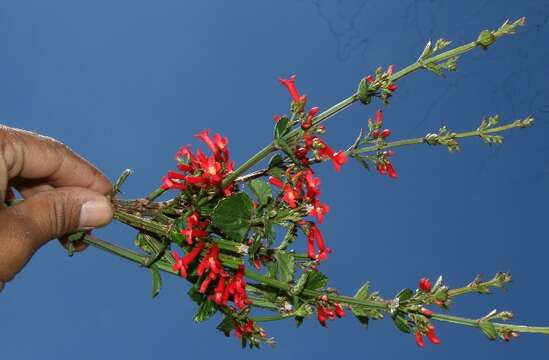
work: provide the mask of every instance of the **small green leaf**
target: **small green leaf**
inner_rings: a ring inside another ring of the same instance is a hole
[[[252,179],[248,185],[258,200],[261,205],[267,204],[269,197],[272,197],[272,191],[271,187],[267,182],[257,179]]]
[[[277,251],[273,257],[273,261],[268,264],[269,275],[281,281],[288,282],[293,281],[293,278],[295,270],[295,260],[293,255],[282,251]]]
[[[404,317],[399,313],[398,313],[393,316],[393,320],[397,328],[401,331],[405,333],[409,333],[412,331],[411,330],[405,317]]]
[[[280,154],[276,154],[269,160],[268,167],[270,169],[276,167],[282,163],[284,159],[283,158]]]
[[[187,293],[190,299],[194,302],[200,304],[202,301],[204,297],[203,294],[200,293],[196,287],[197,286],[192,286]]]
[[[218,325],[216,329],[226,334],[230,333],[230,331],[234,329],[234,317],[230,315],[228,313]]]
[[[290,120],[286,117],[282,117],[275,126],[274,133],[274,137],[275,141],[281,139],[289,130],[290,126]]]
[[[317,290],[326,287],[328,280],[327,276],[322,273],[318,271],[310,271],[309,274],[305,287],[306,289],[311,290]]]
[[[289,145],[284,139],[280,138],[280,139],[275,140],[275,145],[285,153],[299,169],[303,167],[303,165],[299,159],[297,158],[292,149]]]
[[[488,339],[492,340],[496,340],[497,338],[497,331],[493,324],[493,323],[486,319],[481,319],[478,324],[481,330],[484,333]]]
[[[358,289],[354,297],[357,299],[363,300],[367,298],[368,297],[369,289],[369,282],[367,281]]]
[[[162,281],[161,277],[160,272],[156,265],[152,265],[149,269],[150,269],[152,277],[152,298],[155,298],[159,293],[161,289],[162,285]]]
[[[396,295],[396,298],[398,298],[400,302],[404,302],[404,301],[408,300],[413,297],[414,292],[410,289],[407,288],[402,290]]]
[[[250,227],[250,222],[252,215],[252,201],[246,193],[236,193],[221,200],[214,209],[212,215],[212,224],[221,230],[231,239],[240,242],[244,240]]]
[[[367,78],[364,78],[360,80],[357,90],[357,94],[358,98],[362,103],[368,105],[371,101],[371,97],[369,89],[369,85],[366,79]]]
[[[201,303],[196,314],[193,318],[195,322],[203,322],[207,320],[213,316],[216,312],[217,310],[216,305],[212,300],[208,299],[207,299]]]

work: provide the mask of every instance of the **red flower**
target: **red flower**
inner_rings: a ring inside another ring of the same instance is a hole
[[[341,318],[345,316],[346,314],[344,310],[340,304],[338,303],[334,303],[335,312],[337,317]]]
[[[366,79],[368,83],[370,83],[374,82],[374,80],[372,76],[371,75],[367,75]]]
[[[314,200],[312,207],[309,213],[309,215],[316,217],[319,223],[323,223],[324,216],[328,213],[330,208],[327,204],[323,204],[318,200]]]
[[[204,230],[209,224],[209,220],[199,221],[200,214],[196,212],[192,214],[187,218],[187,227],[184,229],[180,229],[180,233],[186,236],[188,245],[192,245],[194,238],[201,237],[209,236],[208,232]]]
[[[431,343],[437,345],[441,343],[440,339],[437,336],[435,332],[435,329],[433,325],[429,325],[428,327],[427,336]]]
[[[312,170],[308,168],[308,169],[305,170],[305,176],[307,191],[307,196],[311,198],[314,198],[320,195],[320,193],[319,186],[321,181],[320,178],[315,178]]]
[[[219,151],[219,150],[212,140],[209,135],[210,129],[201,131],[197,134],[195,136],[206,144],[208,148],[212,151],[214,155],[218,155]]]
[[[382,125],[383,121],[383,115],[382,110],[378,110],[376,113],[376,124],[380,126]]]
[[[386,138],[390,136],[391,135],[391,131],[388,129],[384,129],[381,133],[381,137]]]
[[[321,304],[317,304],[317,318],[322,327],[326,327],[326,322],[328,318],[328,315],[325,309]]]
[[[387,161],[386,167],[388,176],[391,178],[395,179],[399,177],[398,176],[396,172],[391,163]]]
[[[280,83],[286,87],[292,98],[294,102],[300,102],[300,96],[296,87],[295,84],[296,75],[292,75],[289,79],[284,79],[280,78],[278,79]]]
[[[421,312],[423,315],[428,317],[432,315],[433,313],[434,312],[429,309],[425,308],[421,308]]]
[[[376,167],[378,171],[381,175],[387,175],[391,178],[395,179],[399,177],[398,176],[394,168],[390,162],[390,161],[386,159],[382,162],[383,161],[378,161],[376,165]]]
[[[276,123],[278,123],[282,117],[281,115],[275,115],[274,114],[273,119],[275,122]]]
[[[278,187],[281,188],[285,185],[284,184],[280,179],[271,176],[270,178],[269,176],[269,182],[273,185]]]
[[[289,184],[283,186],[285,187],[283,188],[284,192],[283,199],[291,208],[295,208],[296,206],[296,200],[298,199],[298,195],[296,191],[296,189],[292,188]]]
[[[419,347],[424,348],[425,346],[425,344],[423,336],[419,330],[417,330],[415,335],[416,337],[416,343]]]
[[[318,228],[314,223],[310,223],[309,231],[307,235],[307,241],[308,255],[310,259],[322,261],[326,259],[329,253],[331,253],[331,249],[325,246],[325,242],[323,236]],[[315,242],[319,250],[318,254],[315,254]]]
[[[387,91],[388,90],[392,92],[396,91],[397,87],[398,89],[397,85],[392,83],[393,84],[389,84],[387,87]]]
[[[303,130],[307,130],[312,126],[312,122],[313,118],[317,115],[320,110],[320,108],[318,107],[314,107],[310,109],[305,120],[302,122],[301,126]]]
[[[432,289],[432,281],[427,278],[421,278],[419,281],[419,287],[422,291],[427,293],[431,291]]]
[[[201,252],[204,249],[205,245],[204,243],[198,243],[190,252],[186,254],[183,258],[179,257],[178,253],[175,251],[172,252],[172,255],[176,261],[172,266],[172,269],[179,272],[180,276],[186,278],[187,276],[187,271],[188,267]]]
[[[332,156],[331,157],[332,162],[337,173],[338,172],[339,172],[341,168],[341,166],[348,162],[348,158],[345,152],[346,151],[340,151],[335,153],[334,152]]]

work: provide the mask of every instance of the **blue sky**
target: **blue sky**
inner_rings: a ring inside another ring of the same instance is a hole
[[[310,103],[325,108],[351,94],[360,78],[378,66],[393,63],[399,69],[415,60],[427,40],[442,37],[461,43],[475,39],[481,29],[498,27],[505,19],[526,16],[528,25],[515,36],[500,40],[488,51],[477,50],[461,59],[458,72],[442,79],[431,73],[418,73],[401,81],[396,95],[384,116],[394,139],[421,136],[445,124],[455,131],[475,129],[483,116],[498,113],[505,122],[532,115],[538,120],[534,128],[508,133],[502,147],[489,147],[477,139],[463,141],[461,153],[451,154],[444,149],[421,146],[399,149],[393,162],[401,178],[397,182],[366,171],[353,162],[336,175],[330,165],[318,171],[323,175],[323,197],[332,210],[321,229],[335,251],[323,268],[340,291],[351,294],[366,280],[388,298],[404,287],[415,287],[419,277],[443,274],[451,287],[465,284],[480,272],[488,277],[497,271],[512,271],[515,280],[508,289],[489,296],[470,295],[457,301],[452,312],[478,318],[494,308],[514,311],[517,323],[549,325],[544,303],[549,294],[547,283],[547,213],[549,174],[547,135],[549,110],[548,64],[549,4],[544,0],[512,1],[391,1],[183,1],[55,1],[5,0],[0,5],[0,123],[54,136],[100,167],[112,180],[126,167],[136,171],[126,184],[124,196],[137,198],[157,186],[162,175],[173,166],[173,153],[203,127],[228,135],[233,158],[241,163],[268,141],[273,126],[272,115],[286,111],[289,98],[275,78],[297,73],[299,87],[308,94]],[[167,276],[162,294],[151,301],[148,272],[93,248],[70,259],[55,241],[44,247],[0,297],[1,357],[21,359],[94,359],[199,357],[328,358],[339,356],[390,359],[400,357],[432,359],[541,357],[549,348],[549,339],[527,334],[511,344],[489,343],[478,330],[440,324],[437,329],[444,345],[418,349],[412,338],[397,331],[389,320],[373,322],[367,332],[351,317],[322,328],[310,320],[297,330],[292,322],[274,323],[267,328],[280,344],[276,349],[263,348],[259,353],[240,350],[237,342],[219,335],[213,321],[198,326],[192,322],[194,306],[186,296],[187,284]],[[346,147],[380,103],[367,107],[356,105],[328,123],[328,142],[338,148]],[[96,234],[130,247],[133,231],[114,223]]]

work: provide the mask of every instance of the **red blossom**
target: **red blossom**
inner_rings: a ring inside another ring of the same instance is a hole
[[[434,326],[430,324],[428,327],[427,336],[431,343],[437,345],[441,343],[441,341],[437,336],[435,332],[435,328]]]
[[[432,283],[430,279],[424,277],[419,280],[419,287],[421,291],[426,292],[426,293],[431,292],[432,288]]]
[[[285,185],[284,184],[280,179],[271,176],[270,178],[269,176],[269,182],[273,185],[278,187],[281,188]]]
[[[312,127],[312,122],[313,118],[317,115],[320,110],[320,108],[318,107],[314,107],[310,109],[305,120],[302,122],[301,126],[303,130],[307,130]]]
[[[374,82],[374,78],[370,75],[367,75],[366,79],[368,83],[370,83]]]
[[[327,204],[322,204],[319,200],[315,200],[312,205],[312,207],[309,213],[309,215],[313,216],[317,218],[318,222],[322,224],[324,219],[324,215],[328,213],[330,208]]]
[[[286,184],[283,188],[284,194],[282,199],[292,208],[294,208],[297,206],[296,202],[298,199],[298,195],[296,189],[292,188],[290,185]]]
[[[292,75],[289,79],[285,79],[281,78],[278,79],[280,83],[286,87],[291,96],[293,101],[298,102],[300,102],[300,96],[295,84],[296,75]]]
[[[335,312],[337,317],[341,318],[345,316],[346,314],[342,306],[338,303],[334,303]]]
[[[382,110],[378,110],[376,113],[376,124],[379,126],[381,126],[383,122],[383,114]]]
[[[322,234],[318,228],[315,223],[310,223],[309,230],[307,236],[307,241],[308,255],[310,259],[321,261],[326,260],[328,256],[332,250],[325,245],[325,241]],[[315,243],[318,248],[318,254],[315,253]]]
[[[425,346],[425,344],[423,336],[419,330],[417,330],[415,335],[416,339],[416,343],[419,347],[424,348]]]
[[[384,129],[381,133],[381,137],[384,138],[386,138],[390,136],[391,135],[391,131],[388,129]]]
[[[391,83],[391,85],[390,83],[387,87],[387,91],[388,90],[392,92],[396,91],[397,89],[398,88],[396,84]]]

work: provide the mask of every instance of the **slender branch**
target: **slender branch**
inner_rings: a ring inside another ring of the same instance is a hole
[[[502,323],[492,323],[497,329],[501,330],[505,329],[517,332],[528,333],[535,333],[549,335],[549,327],[542,327],[519,325],[508,324]],[[443,314],[436,313],[431,315],[431,318],[441,321],[473,327],[480,327],[478,320]]]
[[[523,128],[530,125],[525,125],[523,120],[517,120],[512,123],[482,130],[476,130],[457,133],[452,133],[449,138],[456,139],[479,136],[501,132],[512,129],[519,128]],[[359,154],[379,151],[385,149],[405,146],[425,143],[428,144],[426,137],[419,137],[417,138],[407,139],[395,141],[357,149],[351,152],[355,154]]]

